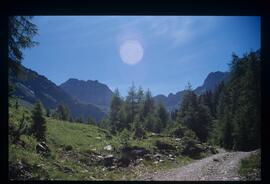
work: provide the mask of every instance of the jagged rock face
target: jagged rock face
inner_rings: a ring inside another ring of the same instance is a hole
[[[217,85],[221,83],[221,81],[226,81],[228,79],[229,73],[227,72],[222,72],[218,71],[216,72],[211,72],[204,81],[203,85],[195,89],[194,92],[199,95],[207,91],[208,90],[214,90],[217,86]]]
[[[88,80],[86,81],[75,79],[70,79],[59,86],[67,93],[71,96],[79,101],[79,102],[84,103],[93,104],[108,112],[109,107],[110,103],[113,93],[109,88],[108,86],[97,81]]]

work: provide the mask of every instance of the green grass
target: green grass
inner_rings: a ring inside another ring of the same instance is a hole
[[[249,157],[245,159],[241,160],[239,172],[240,176],[241,176],[246,180],[260,180],[261,170],[261,154],[262,153],[258,152],[254,154],[253,154]]]
[[[53,119],[49,118],[47,120],[47,138],[49,142],[50,143],[61,147],[70,145],[74,148],[80,151],[85,151],[93,149],[102,150],[104,146],[106,146],[110,142],[106,139],[106,135],[102,130],[95,126],[76,123],[71,123]]]

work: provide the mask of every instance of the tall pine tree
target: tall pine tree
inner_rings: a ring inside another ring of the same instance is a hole
[[[44,117],[43,116],[43,111],[42,113],[43,108],[41,102],[37,102],[32,112],[32,119],[33,123],[32,127],[32,131],[34,135],[37,139],[38,141],[42,141],[45,140],[46,126],[46,121]]]

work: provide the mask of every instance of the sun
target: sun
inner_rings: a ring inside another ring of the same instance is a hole
[[[134,65],[138,63],[142,60],[144,52],[144,50],[141,44],[138,40],[125,40],[121,45],[119,50],[120,54],[120,56],[123,62],[130,65]]]

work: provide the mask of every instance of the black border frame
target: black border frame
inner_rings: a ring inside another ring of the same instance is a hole
[[[0,144],[3,149],[1,149],[1,160],[0,164],[1,168],[0,172],[2,181],[19,183],[22,181],[8,181],[8,108],[8,61],[7,63],[8,55],[7,41],[8,31],[8,16],[19,15],[211,15],[224,16],[228,15],[233,16],[261,16],[261,45],[262,67],[262,153],[262,181],[258,182],[267,182],[267,163],[269,163],[269,151],[266,144],[270,137],[267,131],[267,115],[268,110],[266,105],[270,104],[269,98],[270,90],[268,85],[270,84],[270,75],[268,75],[268,70],[270,59],[269,55],[270,31],[269,25],[270,21],[270,15],[267,11],[269,7],[266,2],[258,1],[247,1],[245,2],[229,0],[225,1],[216,1],[212,0],[192,2],[191,0],[179,1],[174,0],[160,1],[149,0],[145,1],[141,0],[70,0],[30,0],[26,1],[18,0],[8,0],[5,5],[0,7],[0,14],[2,14],[0,22],[1,50],[0,55],[2,60],[0,69],[1,71],[1,96],[0,100],[1,106],[1,116],[0,129],[1,133]],[[41,183],[49,181],[25,181],[26,182]],[[110,183],[113,181],[102,181],[105,183]],[[92,181],[85,181],[81,183],[87,183]],[[149,183],[157,183],[152,181]]]

